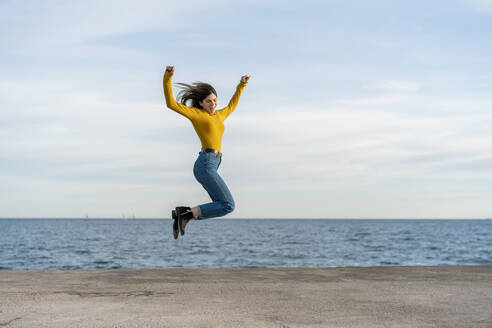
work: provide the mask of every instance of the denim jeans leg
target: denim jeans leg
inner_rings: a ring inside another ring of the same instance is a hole
[[[221,156],[218,156],[212,153],[213,154],[206,154],[203,156],[199,156],[194,167],[194,173],[195,177],[208,193],[212,200],[212,202],[204,204],[198,206],[201,214],[197,219],[205,219],[223,216],[233,211],[235,206],[233,197],[224,181],[217,172],[217,169],[221,162]]]

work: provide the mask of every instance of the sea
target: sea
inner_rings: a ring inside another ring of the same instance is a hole
[[[492,264],[492,220],[465,219],[461,220],[395,219],[370,220],[366,219],[214,219],[190,222],[186,229],[186,234],[175,240],[172,235],[172,220],[166,219],[0,219],[0,270],[10,270],[59,269],[63,270],[86,269],[186,268],[244,268],[267,267],[324,267],[373,266],[482,265]]]

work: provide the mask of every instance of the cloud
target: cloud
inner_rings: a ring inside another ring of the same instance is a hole
[[[430,117],[418,116],[412,117],[396,112],[355,109],[350,105],[345,108],[331,108],[285,110],[264,114],[260,116],[243,114],[231,120],[228,137],[235,145],[240,137],[248,136],[248,142],[241,145],[241,152],[256,154],[254,163],[258,180],[268,177],[289,180],[289,177],[305,177],[304,183],[311,184],[313,179],[320,178],[313,183],[322,183],[323,178],[350,177],[359,176],[372,177],[400,175],[409,178],[440,175],[435,166],[454,165],[461,162],[468,162],[485,157],[488,151],[492,154],[492,135],[484,130],[491,125],[481,116],[464,118],[452,116],[448,117]],[[475,127],[483,128],[482,132],[476,135],[464,133]],[[480,170],[475,174],[489,176],[492,170]],[[460,174],[459,170],[453,173]],[[256,179],[252,177],[254,184]]]
[[[492,12],[492,1],[490,0],[462,0],[464,4],[468,5],[477,10],[484,12]]]
[[[422,86],[418,83],[407,81],[390,80],[388,81],[381,81],[376,83],[376,86],[381,89],[385,91],[392,92],[415,92],[420,90],[421,87]]]
[[[169,28],[189,24],[191,20],[183,19],[191,8],[197,10],[208,5],[204,2],[198,1],[182,1],[178,2],[145,0],[138,3],[131,1],[116,1],[110,0],[100,1],[91,0],[85,1],[60,2],[56,1],[32,1],[20,3],[12,1],[2,2],[1,9],[4,13],[9,12],[0,26],[2,31],[1,35],[3,40],[21,47],[26,44],[34,44],[38,47],[42,47],[48,44],[74,44],[109,36],[160,28]]]

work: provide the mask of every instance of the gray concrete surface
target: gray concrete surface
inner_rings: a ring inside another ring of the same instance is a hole
[[[492,327],[492,266],[440,266],[434,267],[319,268],[188,269],[95,270],[79,271],[0,271],[0,327],[188,327],[413,327]]]

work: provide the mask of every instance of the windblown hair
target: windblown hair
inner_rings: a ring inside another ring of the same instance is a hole
[[[199,102],[202,101],[212,93],[217,96],[216,90],[208,83],[200,82],[196,82],[191,84],[180,83],[176,83],[182,90],[178,93],[177,100],[184,105],[188,105],[186,103],[191,100],[191,106],[198,108],[203,109]]]

